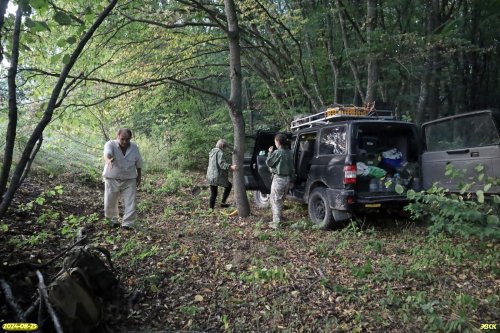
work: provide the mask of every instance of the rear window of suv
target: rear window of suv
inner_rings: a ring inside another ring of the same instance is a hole
[[[494,145],[500,144],[499,134],[489,113],[485,113],[468,116],[455,118],[440,122],[430,124],[424,127],[426,146],[427,151],[449,150]]]

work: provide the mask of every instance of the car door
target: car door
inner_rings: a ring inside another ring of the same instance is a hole
[[[256,190],[266,194],[270,193],[272,179],[271,178],[271,173],[266,163],[269,147],[274,145],[274,137],[277,132],[269,131],[259,131],[255,136],[255,142],[251,156],[245,158],[244,165],[244,170],[245,186],[247,190]]]
[[[483,188],[484,181],[478,179],[479,174],[475,167],[481,165],[484,169],[484,174],[488,177],[500,178],[500,118],[498,113],[491,110],[484,110],[447,117],[422,124],[424,148],[422,156],[422,173],[424,190],[430,188],[435,182],[453,192],[459,191],[461,184],[474,184],[469,191],[475,191]],[[451,165],[455,170],[464,171],[464,178],[451,178],[445,175],[447,165]],[[490,188],[489,193],[500,193],[500,186]]]

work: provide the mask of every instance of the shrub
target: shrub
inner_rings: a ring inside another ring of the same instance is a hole
[[[418,192],[411,190],[407,192],[407,196],[412,202],[404,209],[411,213],[411,218],[415,220],[420,219],[426,219],[429,223],[429,233],[433,235],[443,232],[450,234],[457,234],[466,237],[473,236],[477,236],[481,238],[486,238],[500,239],[500,220],[498,216],[500,212],[500,198],[497,194],[488,197],[484,194],[494,185],[498,184],[498,180],[494,178],[486,178],[483,172],[483,168],[480,166],[475,168],[478,173],[477,179],[484,183],[483,189],[479,190],[474,193],[466,192],[471,188],[472,184],[461,184],[459,193],[451,193],[446,189],[435,184],[429,189],[425,191]],[[446,171],[446,175],[452,178],[462,177],[464,172],[455,170],[450,166]]]
[[[191,186],[193,182],[191,178],[183,172],[176,170],[167,170],[165,174],[165,181],[161,187],[158,192],[162,193],[173,194],[177,193],[182,187],[186,187]]]

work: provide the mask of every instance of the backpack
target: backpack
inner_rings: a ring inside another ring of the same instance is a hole
[[[118,280],[115,276],[114,269],[110,257],[110,253],[105,249],[98,247],[76,247],[69,253],[63,261],[63,267],[58,273],[54,279],[47,288],[50,302],[57,311],[62,325],[67,332],[91,333],[100,323],[102,316],[102,306],[100,298],[105,299],[111,299],[118,286]],[[107,265],[101,258],[103,255],[106,259]]]
[[[58,313],[58,317],[65,332],[75,332],[88,333],[98,326],[102,317],[102,308],[100,303],[90,289],[89,281],[87,279],[84,272],[80,268],[76,267],[68,270],[62,269],[48,288],[49,301]]]
[[[77,247],[71,251],[63,261],[63,268],[67,269],[77,267],[81,269],[87,278],[92,291],[98,296],[107,299],[112,298],[115,291],[116,291],[119,282],[116,276],[109,251],[101,247],[90,246],[82,247]],[[106,259],[106,263],[101,259],[102,255]]]

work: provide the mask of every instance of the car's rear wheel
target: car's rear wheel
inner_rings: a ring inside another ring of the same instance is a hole
[[[269,199],[270,199],[270,195],[269,194],[265,194],[260,191],[256,190],[258,191],[254,191],[254,201],[257,207],[262,208],[268,208],[270,204]]]
[[[313,223],[319,227],[324,229],[332,227],[334,221],[332,211],[328,203],[325,188],[317,188],[312,191],[309,197],[308,208],[309,217]]]

